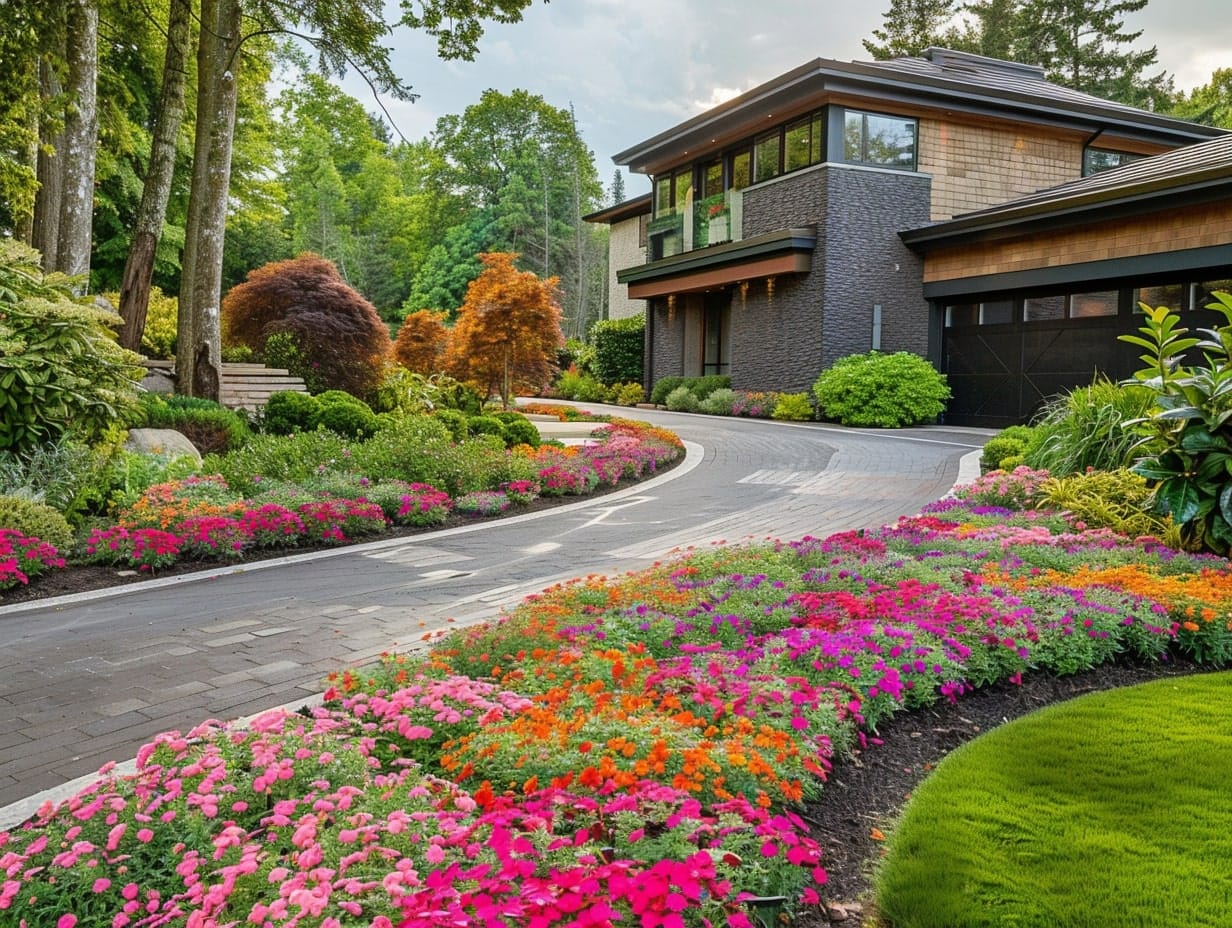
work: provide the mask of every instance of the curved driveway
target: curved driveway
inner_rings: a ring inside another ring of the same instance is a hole
[[[880,526],[945,494],[958,477],[961,457],[981,447],[990,431],[938,427],[879,432],[638,410],[636,417],[669,427],[687,441],[690,454],[682,467],[628,490],[512,519],[148,583],[60,600],[0,607],[0,808],[97,770],[106,760],[128,758],[157,731],[188,728],[207,718],[231,719],[316,696],[328,671],[370,662],[382,651],[416,647],[426,633],[491,616],[496,611],[569,576],[637,569],[689,545],[822,535],[845,529]],[[0,812],[0,828],[10,826],[29,810],[26,802]]]

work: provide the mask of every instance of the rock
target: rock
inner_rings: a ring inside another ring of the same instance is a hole
[[[175,382],[174,378],[168,370],[157,368],[150,368],[140,383],[141,388],[148,392],[160,394],[174,394]]]
[[[124,446],[125,450],[141,454],[162,455],[172,458],[189,457],[199,464],[201,460],[200,453],[184,434],[172,429],[137,428],[129,430],[128,438]]]

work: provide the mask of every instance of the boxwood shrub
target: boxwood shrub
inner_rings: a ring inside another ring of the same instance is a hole
[[[942,413],[951,394],[946,378],[923,357],[904,351],[890,354],[874,352],[842,358],[819,375],[812,388],[823,418],[851,426],[893,428],[932,422]]]

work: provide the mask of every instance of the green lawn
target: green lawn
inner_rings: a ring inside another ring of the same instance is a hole
[[[972,925],[1023,928],[1191,928],[1232,925],[1232,673],[1171,679],[1092,695],[1049,708],[1005,726],[955,751],[917,791],[892,837],[876,884],[878,908],[894,928],[967,928]]]

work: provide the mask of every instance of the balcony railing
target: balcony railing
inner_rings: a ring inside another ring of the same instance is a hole
[[[689,196],[684,205],[660,214],[650,221],[647,230],[649,245],[647,259],[653,261],[682,253],[742,239],[742,190],[728,190],[723,193],[695,201]]]

